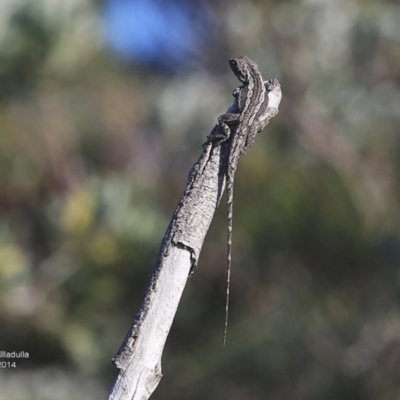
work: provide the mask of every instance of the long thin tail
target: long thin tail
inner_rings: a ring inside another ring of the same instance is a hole
[[[224,331],[223,345],[226,346],[228,324],[230,289],[231,266],[232,260],[232,237],[233,215],[233,177],[228,174],[227,181],[227,236],[227,279],[226,302],[226,311]]]

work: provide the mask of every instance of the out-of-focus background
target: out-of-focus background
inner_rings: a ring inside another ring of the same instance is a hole
[[[200,155],[201,146],[217,119],[232,103],[231,91],[239,84],[226,63],[229,57],[247,55],[258,63],[265,79],[279,77],[284,91],[280,111],[239,165],[235,190],[234,249],[228,346],[222,347],[226,282],[226,208],[224,199],[209,231],[196,272],[188,282],[163,354],[163,378],[152,399],[352,399],[400,399],[400,377],[400,4],[396,1],[318,0],[287,1],[87,0],[0,0],[0,350],[29,352],[29,359],[16,359],[16,368],[0,368],[0,400],[106,399],[117,372],[110,362],[119,347],[137,311],[166,228],[184,188],[190,168]]]

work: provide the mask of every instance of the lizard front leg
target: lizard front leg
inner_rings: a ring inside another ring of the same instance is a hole
[[[223,140],[224,141],[228,139],[231,135],[231,128],[237,124],[239,120],[240,114],[238,113],[226,113],[218,117],[218,122],[221,129],[220,135]]]
[[[228,140],[231,135],[231,130],[233,126],[237,124],[240,116],[240,111],[242,108],[242,101],[244,85],[241,86],[239,86],[233,90],[232,95],[235,99],[233,103],[227,112],[218,117],[218,123],[211,132],[203,146],[204,146],[213,141],[220,143]]]
[[[230,138],[231,132],[231,128],[237,124],[239,120],[241,109],[242,111],[244,100],[242,99],[244,91],[243,93],[244,87],[243,85],[238,87],[233,90],[232,95],[235,99],[233,104],[227,111],[226,113],[218,117],[218,122],[221,129],[218,135],[220,140],[224,141]]]
[[[221,143],[229,139],[231,135],[232,130],[237,123],[239,118],[240,114],[234,113],[226,113],[218,117],[218,123],[207,137],[206,141],[203,145],[203,149],[208,143],[212,142],[217,143]]]

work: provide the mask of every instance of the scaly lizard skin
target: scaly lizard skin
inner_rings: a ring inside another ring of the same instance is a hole
[[[234,183],[234,178],[239,159],[246,153],[253,143],[257,134],[268,124],[269,120],[277,114],[280,97],[277,104],[270,105],[269,93],[274,92],[280,92],[280,85],[277,79],[264,81],[255,62],[245,56],[230,59],[229,64],[236,77],[243,84],[234,90],[233,95],[235,99],[234,103],[227,112],[219,117],[218,120],[220,129],[213,133],[208,139],[208,141],[213,140],[221,141],[229,140],[230,144],[229,158],[226,175],[227,188],[228,220],[228,231],[227,278],[226,313],[224,336],[224,346],[226,342],[228,315],[230,284],[232,244],[233,193]]]

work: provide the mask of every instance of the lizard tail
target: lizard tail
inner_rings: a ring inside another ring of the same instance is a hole
[[[223,345],[226,346],[228,323],[230,292],[231,265],[232,263],[232,237],[233,215],[233,180],[228,173],[227,186],[227,196],[228,200],[227,209],[227,237],[227,281],[226,298],[225,321],[224,332]]]

